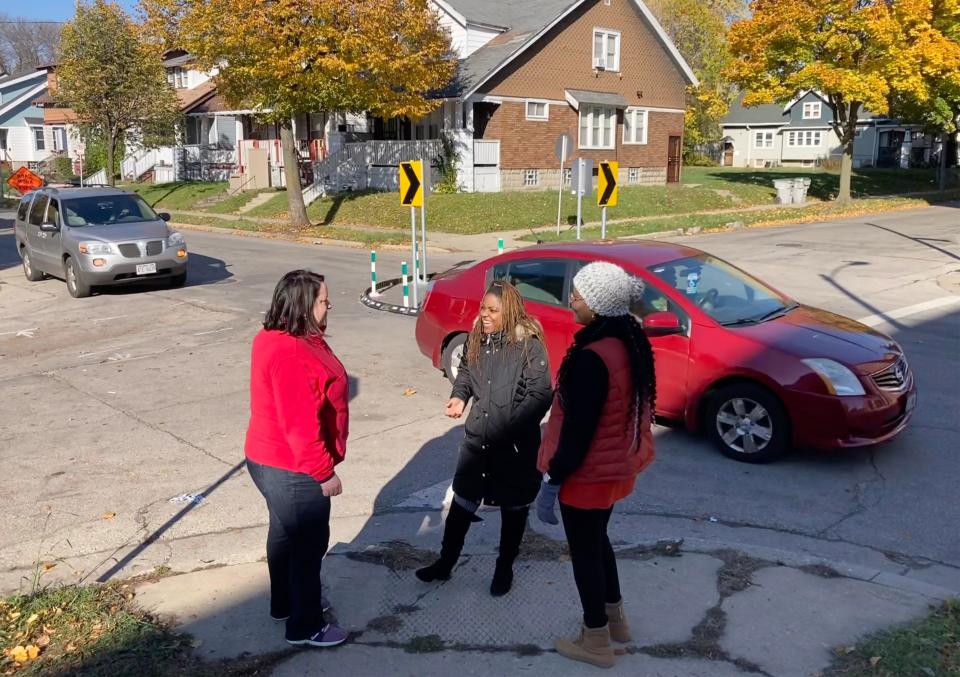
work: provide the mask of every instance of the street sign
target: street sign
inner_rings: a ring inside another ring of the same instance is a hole
[[[603,207],[612,207],[617,205],[618,193],[617,177],[618,173],[618,162],[611,162],[601,161],[599,164],[597,198],[597,205]]]
[[[423,178],[422,163],[420,160],[401,162],[399,168],[400,201],[402,206],[423,207]]]
[[[8,184],[22,194],[38,189],[44,185],[44,180],[39,176],[24,166],[17,170],[7,181]]]
[[[565,161],[567,157],[569,157],[572,147],[572,140],[570,134],[564,133],[557,137],[555,144],[555,154],[558,160]]]
[[[571,186],[571,190],[574,195],[585,195],[593,191],[593,171],[594,167],[592,159],[578,158],[572,163]]]

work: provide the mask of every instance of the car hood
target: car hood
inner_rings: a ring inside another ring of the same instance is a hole
[[[89,240],[107,242],[121,242],[133,240],[156,239],[162,239],[168,237],[172,231],[164,221],[148,221],[125,224],[101,225],[92,225],[71,228],[71,233],[76,240]]]
[[[880,364],[895,360],[902,352],[893,339],[854,320],[820,309],[802,305],[786,315],[757,325],[748,325],[732,329],[741,335],[800,358],[825,357],[850,365],[862,365],[869,370]]]

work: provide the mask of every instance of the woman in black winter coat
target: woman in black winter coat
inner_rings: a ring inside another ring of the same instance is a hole
[[[513,578],[513,565],[525,530],[529,507],[538,494],[541,476],[536,466],[540,437],[540,423],[550,406],[552,393],[550,375],[541,326],[526,313],[521,296],[514,286],[504,281],[495,281],[484,295],[478,318],[468,338],[446,413],[450,418],[461,418],[468,402],[472,401],[453,483],[454,498],[446,521],[440,557],[436,562],[415,572],[418,578],[426,582],[448,579],[459,558],[470,523],[481,520],[475,514],[481,503],[501,507],[501,531],[499,553],[490,589],[491,595],[500,596],[509,592]]]

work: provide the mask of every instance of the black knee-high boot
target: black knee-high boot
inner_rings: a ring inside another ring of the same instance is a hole
[[[454,567],[459,559],[470,523],[477,520],[473,514],[453,501],[446,519],[440,557],[436,562],[415,572],[416,577],[425,582],[431,582],[437,580],[448,580]]]
[[[512,566],[519,552],[520,545],[525,531],[529,509],[525,507],[521,509],[501,509],[501,530],[499,551],[494,574],[490,588],[491,596],[504,596],[511,588],[513,580],[513,571]]]

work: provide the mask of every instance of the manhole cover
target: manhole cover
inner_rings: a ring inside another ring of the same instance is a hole
[[[950,293],[960,295],[960,270],[956,270],[940,276],[937,280],[937,284],[942,288]]]

